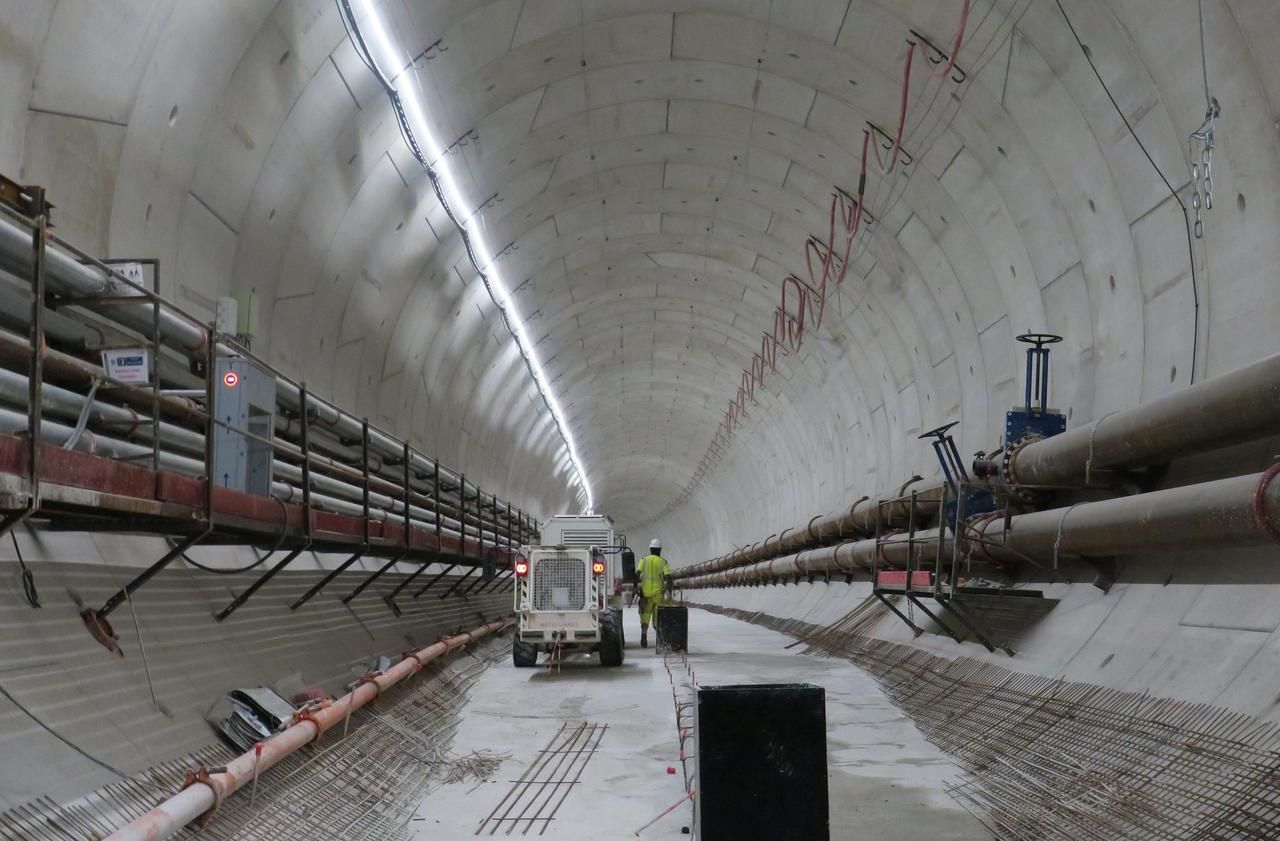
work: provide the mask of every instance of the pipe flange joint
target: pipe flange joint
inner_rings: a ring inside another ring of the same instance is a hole
[[[223,795],[220,787],[213,782],[209,771],[202,767],[185,773],[183,782],[179,790],[183,791],[197,784],[205,785],[211,792],[213,796],[213,805],[195,819],[199,826],[203,829],[208,824],[222,803]]]
[[[877,543],[875,550],[876,560],[885,567],[890,569],[894,568],[893,564],[888,560],[884,553],[884,547],[887,542],[887,538],[897,535],[905,533],[904,529],[892,529],[881,534],[881,538]]]
[[[814,524],[822,518],[822,515],[814,515],[807,523],[805,527],[808,542],[821,541],[821,535],[815,533],[813,528]]]
[[[858,534],[860,530],[857,527],[855,519],[858,506],[870,500],[870,495],[863,495],[851,505],[848,511],[846,519],[853,528],[853,533]],[[841,528],[841,538],[843,538],[843,528]]]
[[[968,524],[968,528],[972,530],[977,541],[970,541],[973,546],[969,549],[970,553],[979,555],[979,560],[998,566],[1002,563],[989,553],[986,537],[986,531],[990,524],[1004,517],[1005,511],[994,511],[979,515],[971,519]]]
[[[312,737],[306,744],[313,744],[318,740],[324,731],[322,724],[315,716],[315,712],[326,708],[330,706],[332,702],[328,701],[324,701],[319,704],[296,711],[290,718],[289,726],[294,726],[305,721],[311,722],[314,726],[315,731]]]
[[[1005,449],[1001,459],[1000,473],[1005,482],[1012,486],[1016,487],[1020,484],[1016,474],[1016,463],[1018,454],[1026,447],[1032,443],[1042,439],[1042,435],[1028,434],[1020,438]]]
[[[1267,515],[1266,497],[1269,487],[1274,479],[1280,474],[1280,461],[1266,470],[1260,478],[1252,496],[1251,513],[1254,524],[1270,538],[1273,542],[1280,543],[1280,531]]]

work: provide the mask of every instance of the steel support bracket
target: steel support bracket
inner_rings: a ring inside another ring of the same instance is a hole
[[[290,610],[295,610],[304,604],[320,592],[342,573],[361,559],[366,552],[368,548],[361,548],[337,567],[331,571],[320,581],[312,587],[290,605]]]
[[[404,550],[392,556],[381,568],[380,568],[358,585],[346,596],[341,600],[344,605],[349,605],[351,601],[358,596],[374,582],[401,560],[408,554],[408,550]]]
[[[919,598],[911,593],[907,593],[906,596],[911,603],[917,607],[923,612],[936,624],[940,627],[954,640],[958,643],[963,643],[963,638],[949,625],[927,608]]]
[[[308,547],[309,541],[289,551],[285,557],[256,580],[243,592],[237,596],[225,607],[214,616],[217,622],[223,621],[249,600],[257,591],[280,572]]]
[[[439,596],[440,599],[444,599],[456,591],[460,585],[472,576],[479,568],[474,566],[469,568],[466,574],[453,583],[453,585],[446,591]]]
[[[456,563],[452,563],[434,577],[425,585],[413,594],[412,598],[417,599],[422,595],[451,571],[459,565]]]
[[[882,594],[878,592],[873,592],[874,596],[900,619],[912,629],[915,637],[919,637],[924,633],[923,629],[919,628],[910,618],[891,602]]]

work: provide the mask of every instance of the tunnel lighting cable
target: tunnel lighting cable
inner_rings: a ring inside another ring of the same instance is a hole
[[[727,452],[732,435],[726,435],[723,421],[695,471],[693,480],[660,512],[642,523],[638,528],[645,528],[670,514],[689,499]],[[1032,5],[1032,0],[1028,0],[1019,12],[1016,5],[999,20],[993,32],[975,53],[974,65],[970,69],[969,76],[975,76],[996,55],[991,46],[1004,43]],[[968,41],[971,45],[997,6],[992,2],[975,26],[969,26],[970,3],[966,0],[963,6],[949,60],[943,71],[930,71],[926,80],[948,77],[954,66],[954,61],[969,32]],[[887,216],[905,195],[906,185],[915,173],[913,169],[909,171],[898,170],[891,178],[880,178],[874,188],[872,207],[880,204],[881,191],[888,183],[890,192],[881,216]],[[925,132],[926,138],[919,148],[929,150],[945,132],[960,110],[960,103],[971,88],[966,85],[958,98],[953,96],[934,118],[932,126]],[[937,85],[926,103],[923,98],[911,97],[910,113],[902,112],[904,127],[913,126],[908,133],[919,131],[934,113],[936,103],[945,85]],[[860,258],[868,246],[869,236],[857,236],[857,250],[845,262],[850,264]],[[869,217],[862,227],[868,233],[874,229]],[[923,111],[918,120],[913,119],[922,107]],[[909,52],[917,49],[909,40]],[[896,139],[886,150],[898,146]],[[862,174],[865,179],[865,149]],[[877,163],[883,172],[883,164],[877,157]],[[1008,35],[1003,34],[1007,25],[1009,29]]]
[[[394,67],[402,53],[393,42],[374,0],[354,0],[364,16],[358,21],[350,0],[336,0],[352,43],[361,59],[373,73],[390,99],[403,138],[408,148],[428,176],[437,199],[458,231],[469,259],[514,341],[528,371],[562,438],[579,487],[579,494],[587,513],[594,511],[593,493],[565,415],[540,362],[515,302],[499,274],[495,261],[481,232],[483,203],[464,219],[453,208],[466,206],[447,160],[447,150],[438,143],[433,134],[417,90],[411,62],[392,78],[383,68]]]
[[[1193,308],[1193,327],[1191,339],[1191,363],[1188,377],[1190,385],[1196,383],[1196,367],[1198,359],[1198,343],[1200,328],[1200,308],[1198,275],[1196,265],[1193,236],[1198,238],[1200,231],[1198,218],[1194,227],[1186,205],[1137,134],[1124,111],[1119,105],[1094,62],[1091,51],[1086,47],[1060,0],[1054,0],[1065,23],[1102,89],[1133,140],[1142,152],[1181,210],[1185,229],[1190,272]],[[1209,105],[1211,110],[1215,102],[1211,97]]]
[[[4,686],[0,684],[0,692],[13,706],[41,728],[64,745],[91,763],[119,777],[148,787],[167,795],[172,793],[171,787],[161,787],[140,776],[133,776],[98,758],[56,730],[23,704]]]

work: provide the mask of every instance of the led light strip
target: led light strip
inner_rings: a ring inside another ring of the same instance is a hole
[[[464,221],[452,209],[465,206],[446,159],[446,151],[434,138],[421,103],[415,74],[404,72],[392,78],[381,68],[401,66],[408,68],[398,57],[402,53],[391,40],[374,0],[354,0],[363,15],[359,22],[352,9],[351,0],[336,0],[357,52],[378,78],[391,100],[407,146],[427,173],[440,202],[461,236],[471,262],[519,349],[532,378],[560,433],[576,475],[580,495],[588,514],[594,511],[593,494],[570,430],[527,333],[524,324],[478,227],[467,227],[479,215],[478,211]]]

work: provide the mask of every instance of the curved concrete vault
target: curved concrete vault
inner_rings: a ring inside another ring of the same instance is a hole
[[[975,1],[958,61],[968,81],[935,80],[917,68],[903,146],[915,161],[867,182],[867,206],[876,216],[820,330],[758,392],[721,465],[678,506],[776,306],[782,277],[803,270],[805,238],[825,231],[832,186],[855,189],[864,123],[894,125],[909,30],[948,45],[961,3],[782,0],[670,3],[391,0],[378,5],[421,81],[437,138],[463,138],[449,161],[508,282],[576,440],[600,510],[664,536],[678,557],[695,560],[931,468],[932,456],[912,440],[920,430],[957,418],[964,452],[991,445],[1020,385],[1014,334],[1043,329],[1066,336],[1054,359],[1054,397],[1076,425],[1280,349],[1271,323],[1280,295],[1267,270],[1276,263],[1279,75],[1266,47],[1280,31],[1280,14],[1267,2],[1211,2],[1207,33],[1210,79],[1223,108],[1206,238],[1190,241],[1180,205],[1190,199],[1186,136],[1204,113],[1195,6],[1146,0],[1064,2],[1084,51],[1055,2]],[[100,4],[67,1],[5,4],[0,169],[49,186],[65,236],[105,255],[159,255],[166,295],[206,313],[216,295],[254,289],[263,308],[256,344],[273,362],[542,514],[578,507],[563,442],[421,171],[402,143],[384,93],[356,56],[331,0]]]
[[[1069,581],[1057,570],[1004,583],[1044,585],[1045,608],[1019,628],[1017,658],[887,610],[847,623],[883,589],[835,577],[805,523],[855,520],[849,506],[939,471],[921,432],[955,420],[961,455],[994,450],[1008,408],[1022,402],[1021,332],[1055,332],[1050,400],[1093,451],[1092,423],[1280,352],[1280,236],[1280,3],[1252,0],[350,0],[362,17],[375,8],[421,98],[461,200],[453,211],[484,238],[566,423],[564,436],[426,173],[404,142],[390,98],[354,48],[335,0],[0,0],[0,173],[48,188],[60,236],[101,257],[159,258],[162,294],[207,319],[220,296],[253,294],[261,308],[252,349],[314,391],[407,441],[538,520],[583,506],[571,439],[599,510],[611,514],[636,546],[660,535],[675,566],[716,558],[702,606],[798,635],[859,638],[856,663],[878,678],[934,655],[930,674],[991,667],[1052,697],[1066,681],[1129,705],[1193,703],[1271,727],[1280,717],[1280,634],[1273,524],[1248,547],[1137,553],[1111,578],[1082,553]],[[112,779],[96,756],[131,771],[209,747],[203,709],[231,685],[342,685],[371,658],[488,621],[512,605],[504,590],[450,599],[460,575],[401,613],[394,594],[433,564],[365,557],[345,577],[389,574],[353,607],[330,592],[296,612],[285,605],[342,561],[316,552],[225,625],[210,618],[267,558],[246,546],[200,548],[231,579],[171,568],[140,596],[127,646],[153,644],[152,659],[108,656],[83,630],[79,608],[109,594],[166,550],[159,538],[39,527],[0,543],[0,628],[2,741],[41,767],[0,762],[0,811],[46,798],[74,798]],[[950,48],[962,7],[970,9],[953,75],[935,78],[928,48],[916,51],[899,165],[888,174],[871,161],[863,195],[870,215],[819,326],[756,387],[727,444],[717,432],[774,318],[786,276],[807,277],[806,240],[827,235],[834,189],[857,195],[867,124],[894,133],[910,36]],[[1251,475],[1275,463],[1274,427],[1247,441],[1157,465],[1118,490],[1198,492],[1201,481]],[[1191,134],[1204,117],[1206,88],[1219,101],[1211,208],[1195,237]],[[1229,521],[1259,530],[1275,473],[1264,474]],[[1070,507],[1037,512],[1041,540],[1097,491],[1076,481]],[[37,561],[47,610],[22,599],[17,568]],[[1271,728],[1259,784],[1269,798],[1280,731]],[[1108,752],[1092,733],[1038,749]],[[874,525],[843,548],[884,557]],[[1220,790],[1188,737],[1202,795]],[[713,649],[727,679],[738,679],[731,643]],[[899,704],[918,724],[937,711],[924,702]],[[785,538],[807,555],[772,567]],[[1129,783],[1103,793],[1126,806]]]

